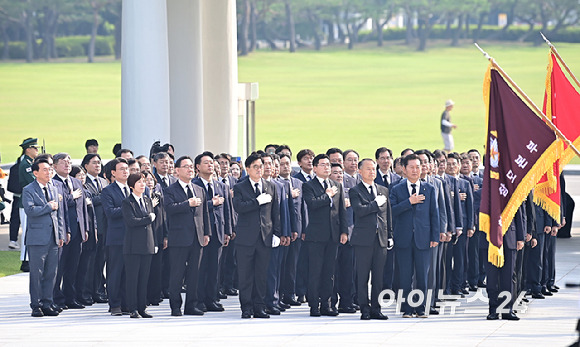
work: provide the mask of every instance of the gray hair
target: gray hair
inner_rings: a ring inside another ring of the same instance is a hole
[[[53,163],[56,164],[61,160],[68,159],[66,158],[70,159],[70,155],[69,154],[64,152],[62,152],[55,154],[53,157]]]

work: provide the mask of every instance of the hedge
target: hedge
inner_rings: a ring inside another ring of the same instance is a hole
[[[88,48],[90,40],[90,36],[70,36],[68,37],[56,37],[55,42],[57,55],[59,58],[64,57],[76,57],[88,55]],[[114,36],[97,36],[95,43],[95,56],[106,56],[114,54]],[[9,42],[9,59],[26,59],[26,42]],[[38,56],[43,57],[45,53],[41,52]],[[0,43],[0,50],[3,50],[3,45]],[[40,45],[42,41],[38,40],[37,44]]]

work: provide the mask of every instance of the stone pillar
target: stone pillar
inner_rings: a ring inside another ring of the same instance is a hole
[[[238,81],[237,58],[237,41],[236,0],[223,0],[215,1],[202,1],[202,44],[203,66],[203,107],[205,136],[204,140],[205,148],[215,153],[227,152],[233,155],[237,155],[238,139],[238,114],[237,85]]]
[[[167,7],[169,46],[169,75],[170,85],[171,125],[170,131],[172,144],[175,148],[176,159],[182,155],[189,155],[193,157],[200,153],[204,150],[203,88],[201,16],[201,0],[167,0]]]
[[[170,111],[168,46],[166,0],[123,0],[122,43],[122,146],[133,150],[135,155],[144,154],[148,155],[150,147],[155,140],[160,140],[162,144],[168,142],[170,138]]]

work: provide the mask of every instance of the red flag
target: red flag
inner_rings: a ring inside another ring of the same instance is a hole
[[[558,149],[561,145],[555,134],[541,119],[510,87],[497,70],[489,68],[484,81],[484,98],[487,102],[488,111],[487,144],[484,159],[485,170],[480,211],[480,229],[486,233],[489,243],[488,260],[497,267],[502,267],[504,262],[503,247],[503,237],[511,223],[516,212],[543,174],[547,172],[558,158],[560,153]]]
[[[553,52],[550,52],[550,57],[547,70],[546,87],[543,110],[546,115],[563,134],[568,139],[573,143],[575,147],[580,146],[580,111],[577,106],[580,105],[580,95],[563,72]],[[559,178],[560,174],[564,167],[575,155],[574,151],[564,142],[562,142],[562,153],[561,157],[547,174],[543,176],[536,186],[534,197],[535,202],[542,206],[556,221],[560,221],[560,200],[561,194],[560,189]]]

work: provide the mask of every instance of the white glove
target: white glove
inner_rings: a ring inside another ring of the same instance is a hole
[[[377,195],[374,201],[376,201],[379,207],[380,207],[384,204],[385,204],[387,200],[386,196],[382,195]]]
[[[152,220],[152,222],[156,219],[156,215],[154,213],[150,213],[150,216]]]
[[[263,205],[264,204],[269,203],[272,201],[272,197],[271,195],[266,193],[261,193],[257,198],[259,205]]]
[[[280,238],[278,236],[274,235],[273,234],[272,244],[272,248],[275,248],[279,246],[280,244]]]
[[[391,238],[388,239],[387,250],[391,250],[394,246],[394,240]]]

